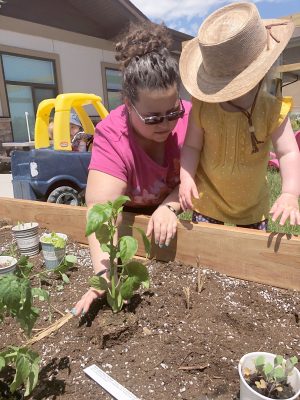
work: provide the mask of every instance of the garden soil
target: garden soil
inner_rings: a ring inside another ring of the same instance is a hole
[[[32,345],[33,349],[39,352],[42,358],[39,384],[30,398],[38,400],[45,399],[79,400],[84,399],[95,400],[112,398],[84,373],[83,369],[94,363],[142,400],[164,400],[183,399],[188,400],[239,399],[239,380],[237,367],[240,358],[246,353],[260,350],[289,356],[298,355],[300,350],[299,333],[300,293],[293,291],[284,290],[227,277],[202,266],[199,272],[206,277],[202,289],[198,294],[199,269],[176,262],[163,263],[151,261],[147,263],[151,279],[150,290],[140,290],[122,312],[114,315],[103,300],[96,301],[89,314],[81,318],[72,318],[57,331]],[[70,240],[66,251],[77,256],[79,263],[69,272],[70,284],[65,284],[63,290],[61,279],[50,279],[43,287],[51,292],[51,321],[45,304],[38,304],[41,308],[40,318],[35,328],[45,328],[68,312],[86,291],[88,278],[93,274],[88,248]],[[0,326],[0,346],[2,351],[7,345],[25,345],[26,339],[16,322],[6,318]],[[0,232],[0,252],[13,250],[10,229],[3,220]],[[41,254],[31,258],[37,272],[44,268]],[[0,379],[10,382],[10,370],[0,373]]]

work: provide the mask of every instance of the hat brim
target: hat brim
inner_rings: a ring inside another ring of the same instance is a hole
[[[202,56],[197,37],[185,43],[180,59],[179,65],[181,78],[184,85],[188,92],[194,97],[200,100],[213,103],[228,101],[239,97],[245,94],[253,88],[262,80],[284,49],[292,35],[294,30],[294,23],[290,20],[281,20],[277,19],[273,20],[262,20],[265,25],[287,22],[286,25],[272,26],[272,35],[281,42],[277,43],[273,38],[270,38],[269,49],[267,49],[267,44],[257,59],[252,62],[247,68],[237,75],[233,76],[219,77],[211,76],[204,68],[202,61]]]

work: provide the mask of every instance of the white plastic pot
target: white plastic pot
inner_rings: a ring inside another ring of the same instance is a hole
[[[0,275],[11,273],[16,269],[17,261],[18,260],[13,257],[9,256],[0,256]]]
[[[22,223],[17,225],[12,228],[12,231],[17,243],[17,245],[22,255],[29,256],[33,256],[39,253],[39,246],[38,223],[34,222],[27,223]]]
[[[40,241],[42,247],[42,251],[45,263],[46,269],[47,269],[51,270],[56,268],[62,261],[65,255],[66,251],[66,246],[63,248],[55,248],[53,244],[49,243],[43,242],[43,238],[47,237],[51,237],[51,234],[46,233],[41,236]],[[55,233],[59,236],[65,240],[65,244],[67,243],[67,239],[68,239],[67,235],[66,235],[62,233]]]
[[[250,370],[254,370],[255,366],[255,359],[259,356],[264,356],[266,361],[273,364],[274,359],[276,356],[275,354],[264,352],[253,352],[247,354],[243,356],[239,362],[238,368],[240,379],[240,400],[265,400],[269,399],[269,398],[260,394],[250,387],[246,381],[243,372],[245,368],[249,368]],[[285,400],[296,400],[300,394],[300,374],[298,369],[294,367],[294,368],[291,374],[288,378],[288,383],[290,383],[295,392],[295,395]]]

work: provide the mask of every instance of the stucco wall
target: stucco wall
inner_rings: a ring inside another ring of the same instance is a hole
[[[91,47],[84,45],[61,41],[50,38],[41,37],[7,30],[0,29],[0,45],[16,47],[24,49],[58,54],[60,63],[59,63],[62,85],[61,92],[81,92],[94,93],[103,97],[103,88],[101,72],[101,62],[115,63],[114,52],[94,47],[94,42]],[[3,116],[3,105],[0,104],[0,116]],[[88,42],[89,37],[85,37],[85,42]]]

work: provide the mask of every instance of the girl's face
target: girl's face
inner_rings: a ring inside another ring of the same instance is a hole
[[[72,138],[82,129],[79,126],[74,124],[70,123],[70,130],[71,138]]]
[[[139,137],[148,141],[159,143],[165,142],[172,131],[175,127],[178,120],[170,121],[165,117],[162,122],[152,125],[145,124],[142,118],[157,116],[164,116],[172,112],[180,111],[181,107],[177,86],[175,85],[166,89],[152,90],[144,89],[138,91],[138,100],[133,104],[127,99],[124,100],[129,112],[132,125],[135,132]]]

